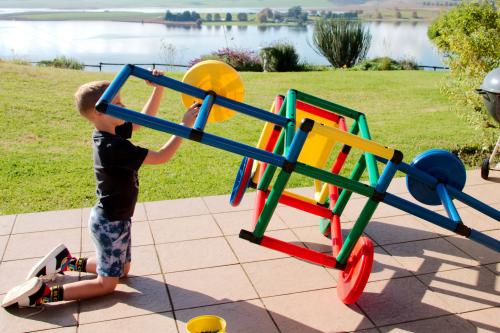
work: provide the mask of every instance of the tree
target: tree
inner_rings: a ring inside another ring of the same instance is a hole
[[[294,6],[288,9],[288,17],[291,18],[299,18],[302,13],[302,7],[300,6]]]
[[[261,11],[262,12],[257,13],[256,18],[259,23],[266,23],[267,21],[267,17],[266,13],[265,13]]]
[[[215,13],[214,16],[214,21],[221,21],[221,15],[219,13]]]
[[[351,67],[365,58],[371,43],[371,35],[369,31],[360,21],[324,19],[321,19],[315,23],[313,35],[313,49],[319,54],[324,56],[332,66],[337,68],[346,67]]]
[[[479,96],[473,92],[481,85],[486,74],[493,69],[500,66],[500,14],[495,8],[494,4],[488,1],[476,0],[474,1],[464,1],[439,18],[429,26],[428,35],[439,51],[445,55],[445,61],[451,71],[450,79],[444,84],[443,91],[456,102],[456,109],[461,117],[480,130],[484,142],[491,140],[491,128],[497,126],[489,117]]]
[[[225,21],[230,22],[232,21],[232,14],[228,12],[227,14],[226,12]]]
[[[208,13],[205,18],[206,21],[212,21],[213,20],[212,15],[211,13]]]
[[[246,13],[238,13],[237,16],[238,21],[244,22],[248,21],[248,14]]]

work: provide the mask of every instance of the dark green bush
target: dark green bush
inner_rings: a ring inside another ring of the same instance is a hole
[[[68,58],[64,56],[60,56],[62,57],[57,57],[52,60],[44,60],[39,62],[38,66],[46,66],[51,67],[62,68],[78,70],[83,70],[85,66],[84,65],[84,64],[75,59],[71,58]]]
[[[299,64],[299,56],[296,51],[293,45],[289,43],[278,42],[272,45],[261,50],[260,55],[261,62],[265,71],[274,72],[278,72],[297,71]]]
[[[380,57],[366,60],[360,63],[352,68],[354,70],[371,70],[375,71],[390,70],[418,70],[418,65],[412,60],[406,59],[398,61],[388,57]]]
[[[315,23],[313,35],[313,49],[319,54],[324,56],[333,67],[338,68],[347,67],[348,69],[364,59],[370,46],[371,40],[371,34],[361,21],[322,19]]]

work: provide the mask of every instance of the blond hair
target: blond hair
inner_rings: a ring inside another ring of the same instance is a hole
[[[95,110],[95,105],[106,89],[109,87],[110,83],[109,81],[95,81],[84,84],[79,87],[74,96],[75,100],[76,107],[82,116],[88,118],[91,111]]]

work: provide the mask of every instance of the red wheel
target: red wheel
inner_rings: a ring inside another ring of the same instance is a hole
[[[347,264],[345,270],[339,272],[337,291],[338,298],[346,304],[352,304],[360,297],[365,287],[372,269],[374,252],[373,243],[366,237],[360,237],[347,261]]]
[[[244,157],[240,165],[233,187],[230,198],[230,204],[233,206],[238,206],[242,199],[249,184],[251,178],[253,159],[246,157]]]

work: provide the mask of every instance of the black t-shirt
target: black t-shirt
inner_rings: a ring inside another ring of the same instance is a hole
[[[134,145],[126,139],[131,138],[132,128],[132,123],[127,123],[117,127],[116,135],[106,132],[94,130],[93,137],[93,152],[94,168],[97,186],[96,192],[99,201],[96,206],[100,214],[111,220],[119,220],[131,218],[134,212],[135,206],[137,200],[139,183],[138,180],[138,171],[148,153],[147,149]]]

